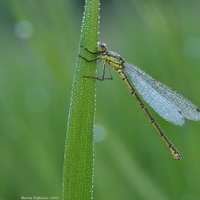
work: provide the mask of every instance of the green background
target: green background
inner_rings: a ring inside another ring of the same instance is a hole
[[[7,199],[20,199],[22,195],[26,197],[41,196],[53,196],[61,199],[61,190],[64,144],[70,97],[80,34],[83,11],[83,1],[45,0],[35,0],[19,1],[11,0],[0,3],[0,122],[0,200]],[[165,121],[150,109],[152,114],[169,138],[182,154],[182,161],[174,161],[168,149],[137,104],[116,72],[111,70],[114,80],[112,81],[97,82],[96,136],[95,151],[94,200],[149,199],[165,199],[196,200],[200,198],[200,123],[187,121],[184,127],[177,127]],[[134,1],[128,0],[126,1],[101,1],[100,33],[99,37],[100,41],[107,43],[109,49],[117,52],[129,62],[135,64],[152,76],[187,97],[200,107],[200,97],[199,93],[200,83],[200,1]],[[101,64],[98,65],[99,75],[101,74]]]

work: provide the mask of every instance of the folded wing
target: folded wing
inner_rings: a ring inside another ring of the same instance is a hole
[[[195,121],[199,121],[200,119],[200,112],[199,108],[190,101],[178,93],[172,90],[167,86],[158,81],[157,81],[143,71],[137,67],[129,63],[124,63],[124,67],[123,69],[130,77],[134,85],[138,92],[147,103],[163,118],[168,121],[176,125],[182,126],[184,123],[184,118]]]

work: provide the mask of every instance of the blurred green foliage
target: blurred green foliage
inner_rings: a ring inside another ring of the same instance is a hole
[[[63,156],[66,127],[72,83],[79,40],[83,10],[83,2],[69,1],[38,0],[18,1],[11,0],[0,3],[0,116],[0,199],[18,199],[22,196],[55,196],[61,198],[61,191]],[[182,160],[178,162],[174,161],[168,149],[149,122],[117,74],[113,71],[114,81],[97,82],[96,140],[95,149],[95,169],[94,200],[149,199],[168,199],[195,200],[200,198],[200,137],[199,133],[200,123],[187,121],[184,127],[177,127],[165,121],[152,111],[153,115],[170,139],[180,151],[182,155]],[[109,49],[117,52],[128,61],[138,66],[155,78],[176,90],[200,106],[200,97],[199,93],[200,83],[200,28],[199,24],[200,14],[199,10],[200,2],[196,0],[188,1],[163,1],[154,0],[148,1],[130,0],[128,1],[101,1],[101,7],[100,40],[107,43]],[[97,67],[101,74],[101,64]]]

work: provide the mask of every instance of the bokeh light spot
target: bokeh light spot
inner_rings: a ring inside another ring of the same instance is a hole
[[[97,142],[101,142],[106,139],[107,133],[105,127],[100,124],[96,124],[95,127],[95,134],[94,141]]]
[[[23,20],[19,22],[15,25],[14,32],[17,37],[23,39],[28,39],[32,36],[33,32],[33,27],[31,23],[25,20]]]

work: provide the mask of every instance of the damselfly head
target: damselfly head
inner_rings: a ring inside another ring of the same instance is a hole
[[[106,52],[107,51],[107,47],[105,43],[98,42],[98,46],[97,47],[98,51]]]

